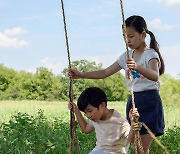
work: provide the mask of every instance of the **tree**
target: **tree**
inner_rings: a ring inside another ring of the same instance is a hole
[[[90,80],[92,79],[84,79],[74,80],[73,83],[74,91],[74,95],[75,99],[77,99],[82,91],[87,88],[89,87],[96,86],[102,88],[106,93],[108,97],[109,101],[119,100],[125,100],[127,97],[128,93],[126,89],[125,81],[124,80],[124,76],[122,76],[120,72],[119,72],[114,75],[108,78],[104,79]],[[90,62],[86,60],[80,60],[78,61],[73,61],[71,66],[73,67],[71,68],[81,71],[85,71],[85,72],[103,69],[101,62],[100,64],[96,64],[96,62]],[[64,77],[64,81],[63,85],[66,85],[66,94],[68,94],[69,86],[69,84],[67,84],[69,79],[68,80],[67,74],[68,68],[65,68],[62,73]]]
[[[33,79],[34,91],[33,90],[34,96],[33,94],[34,99],[41,100],[45,100],[49,99],[50,96],[50,99],[53,99],[54,95],[53,97],[52,90],[53,80],[54,76],[53,73],[46,68],[42,67],[41,67],[37,69],[35,74],[34,75]]]
[[[4,66],[3,64],[0,64],[0,89],[1,93],[0,94],[0,98],[1,100],[8,99],[9,96],[8,95],[7,90],[9,89],[14,77],[15,77],[17,73],[14,70]]]
[[[71,68],[81,71],[91,71],[95,70],[102,69],[102,64],[97,64],[94,62],[90,62],[86,60],[83,59],[83,60],[72,61],[71,66]],[[94,81],[92,80],[81,79],[79,80],[74,80],[73,83],[73,88],[74,98],[77,99],[82,91],[87,87],[92,86],[94,86]],[[62,77],[62,82],[65,88],[64,90],[64,94],[67,96],[69,96],[69,79],[67,75],[68,71],[68,68],[64,68],[63,72],[62,70],[63,79]]]
[[[0,100],[49,100],[49,101],[54,100],[68,100],[69,94],[69,79],[67,75],[68,68],[64,69],[61,75],[56,76],[50,71],[46,68],[42,67],[38,68],[37,69],[35,74],[23,71],[16,71],[10,68],[6,67],[2,64],[0,64]],[[82,91],[89,87],[95,86],[100,88],[104,90],[107,95],[109,101],[126,101],[129,94],[126,87],[125,80],[124,76],[119,72],[105,79],[91,80],[93,79],[85,79],[73,80],[74,99],[77,99]],[[180,79],[176,79],[167,74],[165,74],[160,77],[161,88],[160,89],[160,93],[164,104],[169,104],[180,103]],[[96,65],[96,62],[90,62],[86,60],[81,60],[77,61],[72,61],[72,68],[76,69],[80,71],[91,71],[103,69],[101,63]]]
[[[175,104],[180,103],[180,79],[176,79],[170,76],[170,75],[164,74],[166,75],[161,76],[161,85],[160,92],[162,99],[165,104]]]

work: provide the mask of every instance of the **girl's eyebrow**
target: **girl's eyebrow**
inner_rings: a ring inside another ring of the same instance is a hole
[[[135,36],[133,34],[129,34],[126,36]]]

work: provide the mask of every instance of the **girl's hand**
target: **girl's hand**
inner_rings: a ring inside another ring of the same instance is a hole
[[[131,122],[131,126],[132,130],[137,131],[141,130],[142,125],[143,124],[137,121],[134,121],[135,118],[139,119],[138,118],[140,117],[138,112],[137,108],[132,109],[130,110],[129,115]]]
[[[128,60],[127,58],[127,65],[129,69],[137,70],[135,69],[137,69],[137,65],[134,59],[133,58],[129,58]]]
[[[76,70],[70,69],[69,68],[68,73],[69,78],[76,79],[82,78],[82,73]]]
[[[72,108],[75,113],[78,109],[76,104],[72,102],[69,102],[68,104],[68,108],[71,110]]]
[[[135,109],[131,109],[129,112],[129,117],[132,122],[136,117],[138,119],[140,116],[138,111],[137,108],[133,108]]]

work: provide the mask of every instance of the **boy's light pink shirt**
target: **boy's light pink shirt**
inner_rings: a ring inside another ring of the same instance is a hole
[[[102,150],[116,154],[120,153],[123,154],[128,152],[129,147],[129,143],[127,139],[130,129],[130,126],[128,122],[125,117],[124,117],[119,113],[115,110],[114,110],[111,118],[105,121],[94,122],[94,121],[89,120],[89,122],[87,122],[95,128],[97,143],[96,141],[96,146],[93,150],[101,149]]]

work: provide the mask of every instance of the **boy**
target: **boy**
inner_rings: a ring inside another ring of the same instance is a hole
[[[79,124],[81,128],[84,133],[89,133],[93,131],[95,131],[96,135],[96,147],[89,153],[92,154],[126,154],[128,151],[129,146],[129,142],[133,142],[134,136],[134,127],[129,125],[128,121],[119,113],[116,110],[107,108],[107,97],[105,93],[99,88],[95,87],[90,87],[83,91],[78,99],[77,103],[77,107],[75,103],[71,102],[69,104],[69,109],[73,108]],[[137,109],[135,109],[130,111],[129,115],[131,120],[136,117],[140,117],[139,116]],[[84,112],[86,116],[89,119],[87,123],[80,111]]]

